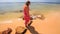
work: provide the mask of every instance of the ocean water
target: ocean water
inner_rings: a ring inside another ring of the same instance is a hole
[[[0,1],[0,12],[10,11],[21,10],[24,3],[20,3],[8,2],[3,2],[1,3]]]
[[[22,2],[0,2],[0,13],[7,12],[15,11],[19,10],[23,10],[23,6],[25,4]],[[35,2],[30,4],[32,5],[30,6],[31,10],[40,10],[38,11],[45,10],[60,10],[60,4],[58,3],[39,3]]]

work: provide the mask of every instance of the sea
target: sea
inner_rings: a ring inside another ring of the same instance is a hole
[[[31,2],[30,9],[33,10],[60,10],[60,3],[56,3],[48,2]],[[0,2],[0,13],[11,12],[19,10],[23,10],[23,4],[24,6],[25,2]]]

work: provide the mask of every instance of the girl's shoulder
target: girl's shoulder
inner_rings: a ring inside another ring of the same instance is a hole
[[[26,4],[25,6],[24,4],[23,8],[27,8]]]

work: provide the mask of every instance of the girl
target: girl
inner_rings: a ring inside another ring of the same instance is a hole
[[[23,8],[24,14],[25,26],[28,26],[28,24],[30,20],[29,9],[30,1],[27,1],[24,6]]]

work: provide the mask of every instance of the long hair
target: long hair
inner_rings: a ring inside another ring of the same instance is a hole
[[[27,0],[26,5],[29,6],[30,2],[29,0],[28,2]]]

